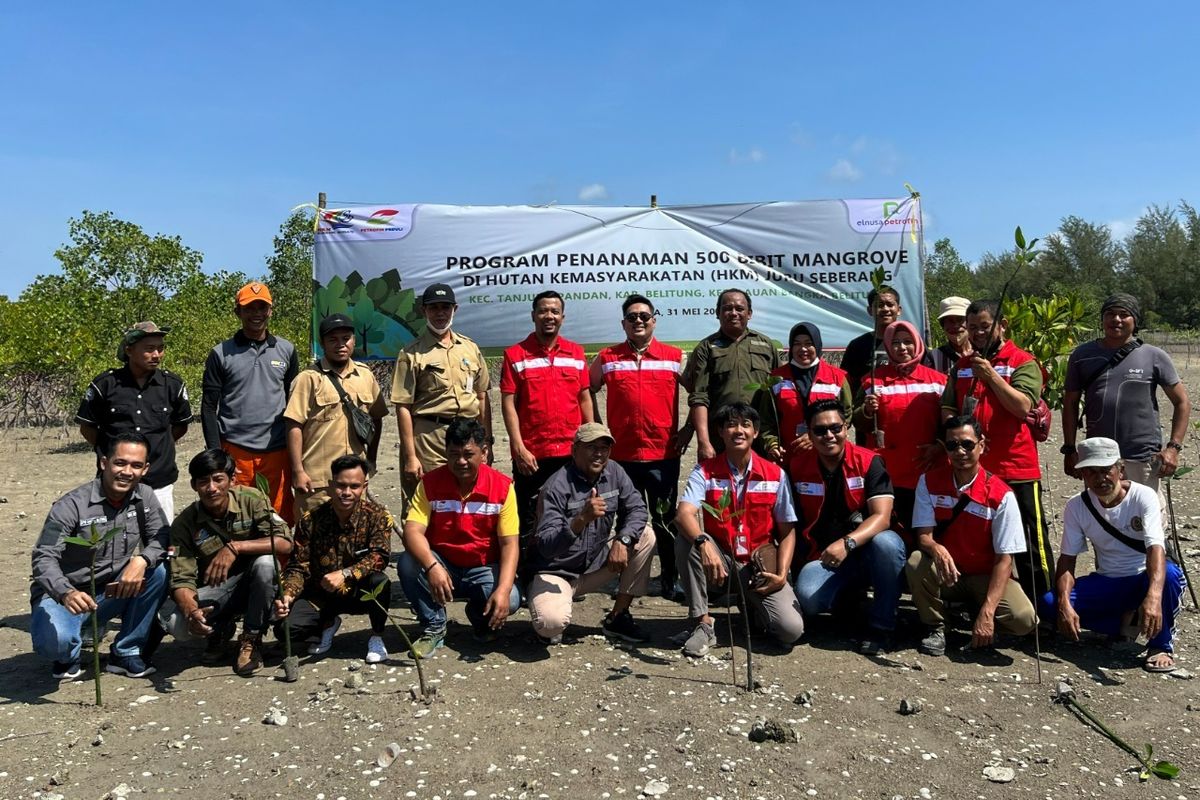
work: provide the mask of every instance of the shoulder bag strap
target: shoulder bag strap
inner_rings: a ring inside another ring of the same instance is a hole
[[[1136,337],[1128,342],[1111,355],[1106,362],[1092,373],[1088,377],[1081,385],[1080,392],[1081,403],[1080,416],[1081,420],[1086,415],[1087,397],[1087,391],[1094,382],[1102,375],[1115,367],[1131,353],[1143,344]]]
[[[1102,528],[1113,537],[1128,547],[1138,552],[1145,554],[1147,549],[1144,541],[1136,540],[1122,532],[1101,516],[1093,503],[1086,488],[1082,494],[1084,504]]]

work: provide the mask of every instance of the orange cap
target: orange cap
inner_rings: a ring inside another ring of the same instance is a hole
[[[237,294],[236,301],[236,306],[244,306],[256,301],[262,300],[269,304],[273,305],[272,296],[267,286],[260,282],[255,281],[247,284],[240,289]]]

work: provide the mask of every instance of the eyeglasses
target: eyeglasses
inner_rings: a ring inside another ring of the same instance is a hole
[[[646,323],[653,319],[657,314],[657,312],[652,313],[642,312],[631,312],[624,315],[624,320],[632,324],[637,322]]]
[[[947,451],[952,452],[960,449],[966,452],[972,452],[976,447],[979,442],[972,440],[955,440],[953,441],[945,442],[944,446]]]
[[[814,426],[810,429],[813,435],[817,437],[822,437],[830,433],[837,435],[841,434],[845,429],[845,423],[837,423],[829,425],[820,425]]]

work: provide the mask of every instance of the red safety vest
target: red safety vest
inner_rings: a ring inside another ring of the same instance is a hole
[[[714,509],[719,509],[722,497],[726,491],[730,492],[730,501],[720,520],[705,510],[701,510],[705,532],[715,540],[724,552],[732,556],[738,563],[747,563],[754,549],[772,539],[775,525],[774,509],[781,479],[786,480],[779,466],[757,455],[753,455],[740,499],[733,492],[733,480],[727,457],[722,453],[700,463],[706,481],[705,502]]]
[[[449,563],[462,568],[482,566],[499,562],[499,548],[498,527],[500,513],[513,480],[485,464],[481,464],[474,489],[466,498],[461,495],[456,478],[446,464],[424,475],[422,481],[430,507],[430,516],[425,535],[433,549]]]
[[[537,458],[568,456],[570,452],[574,434],[583,419],[579,399],[579,392],[588,386],[587,367],[583,349],[578,343],[559,337],[553,350],[545,350],[532,333],[525,340],[504,350],[500,393],[514,395],[522,439],[526,448]]]
[[[773,385],[771,390],[773,394],[778,416],[781,445],[786,449],[793,439],[807,432],[805,417],[805,405],[822,400],[841,400],[843,388],[847,380],[847,373],[823,360],[818,360],[813,382],[807,398],[800,397],[792,378],[792,367],[789,363],[773,370],[770,374],[784,379]]]
[[[901,376],[894,365],[877,366],[873,381],[870,372],[864,377],[861,384],[864,395],[875,393],[880,401],[877,423],[884,436],[884,448],[873,448],[883,459],[894,486],[907,489],[915,489],[921,473],[917,460],[918,446],[933,443],[938,440],[941,400],[945,387],[947,376],[927,366],[917,365],[909,375]],[[866,436],[868,444],[875,445],[869,420]]]
[[[809,548],[808,561],[817,559],[823,549],[813,535],[813,529],[820,517],[825,498],[825,484],[816,450],[802,450],[791,457],[788,470],[798,507],[798,514],[804,522],[802,535]],[[868,448],[858,446],[847,440],[841,467],[846,484],[843,493],[849,511],[866,513],[865,477],[875,453]]]
[[[1010,489],[1004,481],[984,470],[965,491],[971,500],[938,540],[949,551],[959,572],[964,575],[991,574],[995,557],[992,538],[993,520],[1001,502]],[[933,505],[935,520],[940,523],[950,518],[954,507],[959,501],[960,493],[955,485],[951,468],[946,465],[926,473],[926,486]]]
[[[1023,417],[1018,418],[999,405],[994,395],[979,380],[975,386],[973,394],[979,400],[973,414],[979,422],[988,441],[986,450],[981,459],[981,466],[1007,481],[1039,480],[1041,476],[1037,449]],[[991,363],[1005,382],[1011,383],[1011,376],[1018,367],[1035,359],[1031,354],[1018,348],[1010,341],[1005,341]],[[955,395],[960,411],[970,388],[973,376],[970,355],[958,360],[955,371]]]
[[[606,420],[615,440],[611,457],[618,461],[648,461],[679,457],[679,450],[669,445],[678,428],[679,394],[677,383],[682,361],[682,350],[652,339],[640,360],[628,341],[599,351],[597,358],[606,391]]]

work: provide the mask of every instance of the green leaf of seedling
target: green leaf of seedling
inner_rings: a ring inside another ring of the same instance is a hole
[[[268,479],[260,473],[255,473],[255,485],[257,489],[267,497],[270,498],[271,493]]]
[[[1170,762],[1163,760],[1155,762],[1150,768],[1150,771],[1156,776],[1162,779],[1173,780],[1180,774],[1180,768]]]
[[[732,503],[732,492],[727,487],[722,494],[719,503],[719,507],[723,510],[727,509]]]
[[[90,540],[75,536],[68,536],[70,537],[65,537],[63,541],[70,544],[91,548],[93,544]]]
[[[1178,479],[1186,475],[1195,469],[1195,467],[1185,466],[1177,469],[1173,475],[1168,478],[1168,480]]]
[[[1014,233],[1014,237],[1017,247],[1022,250],[1026,250],[1026,241],[1024,235],[1020,226],[1016,226]]]
[[[113,527],[100,535],[96,542],[97,545],[101,544],[110,540],[117,534],[122,532],[122,529],[117,527]]]
[[[701,506],[704,512],[717,519],[722,519],[722,511],[705,502],[701,502]]]
[[[360,595],[360,600],[364,602],[372,601],[376,601],[383,588],[389,584],[386,582],[380,582],[373,590],[363,590]]]
[[[1145,743],[1145,759],[1148,763],[1150,761],[1153,755],[1153,747],[1151,743]]]
[[[743,391],[748,392],[755,392],[763,390],[767,388],[764,384],[755,382],[744,384]]]
[[[871,272],[870,278],[873,288],[877,290],[883,286],[886,278],[886,272],[882,266]]]

